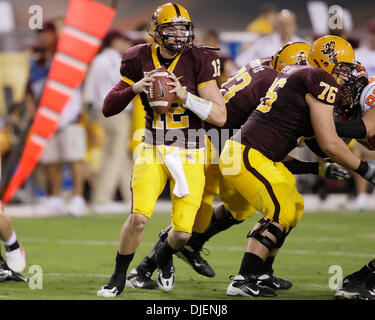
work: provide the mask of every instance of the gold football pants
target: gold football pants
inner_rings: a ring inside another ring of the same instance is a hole
[[[280,162],[273,162],[255,149],[247,147],[233,140],[228,140],[220,157],[220,171],[222,175],[224,183],[228,184],[232,186],[258,211],[270,219],[285,226],[287,231],[291,227],[295,227],[302,215],[304,206],[304,202],[302,197],[297,190],[295,184],[295,178],[287,168]]]

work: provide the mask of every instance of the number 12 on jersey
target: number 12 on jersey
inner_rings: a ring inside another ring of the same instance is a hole
[[[217,60],[214,60],[210,63],[212,64],[214,68],[214,72],[213,77],[219,77],[221,74],[221,64],[220,59],[215,59]]]

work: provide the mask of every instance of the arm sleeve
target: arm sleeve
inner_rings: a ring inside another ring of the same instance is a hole
[[[122,78],[111,90],[107,95],[104,101],[102,110],[104,117],[109,117],[117,114],[124,110],[136,95],[133,91],[133,84],[138,81],[143,77],[139,75],[138,69],[140,70],[139,62],[137,58],[139,55],[139,46],[135,46],[125,51],[123,54],[121,62],[120,71]]]
[[[336,121],[335,123],[337,134],[341,137],[348,138],[361,139],[366,137],[366,133],[367,133],[366,127],[362,119],[357,119],[359,120],[341,121]]]
[[[105,98],[102,111],[105,117],[109,117],[117,114],[124,110],[126,107],[132,100],[136,95],[133,91],[133,87],[122,80],[115,85]]]
[[[295,159],[291,159],[283,161],[283,163],[292,174],[314,174],[318,175],[319,173],[319,163],[317,162],[308,162],[302,161]]]

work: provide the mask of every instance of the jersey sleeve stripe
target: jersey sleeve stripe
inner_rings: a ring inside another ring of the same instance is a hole
[[[157,56],[157,51],[158,45],[152,45],[151,49],[151,53],[153,62],[155,69],[161,66],[160,62]]]
[[[198,90],[199,90],[205,86],[212,81],[216,81],[213,79],[210,80],[205,82],[203,82],[198,84],[197,86]]]
[[[120,79],[126,83],[130,85],[133,85],[135,82],[132,80],[124,76]]]
[[[308,97],[311,96],[311,97],[313,96],[309,93],[308,92],[305,96],[305,100],[308,105]]]

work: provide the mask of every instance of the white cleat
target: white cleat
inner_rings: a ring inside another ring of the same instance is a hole
[[[6,252],[7,263],[8,267],[12,270],[19,273],[24,272],[26,268],[26,262],[25,253],[23,247],[10,251]]]
[[[104,286],[102,286],[97,292],[97,296],[100,297],[110,298],[115,297],[119,294],[118,289],[116,287],[108,288],[104,288],[108,286],[106,285]]]
[[[171,291],[173,289],[175,281],[175,275],[174,268],[175,267],[171,266],[163,269],[164,270],[160,269],[158,270],[157,281],[159,287],[162,291],[167,292]]]
[[[142,274],[138,274],[137,269],[133,268],[130,273],[126,280],[126,287],[128,288],[132,288],[137,289],[135,288],[144,289],[157,289],[158,287],[155,282],[151,279],[151,272],[149,272]]]
[[[228,286],[227,289],[227,295],[230,296],[256,297],[273,297],[277,295],[271,288],[259,286],[256,282],[256,277],[246,278],[241,275],[236,275]]]

